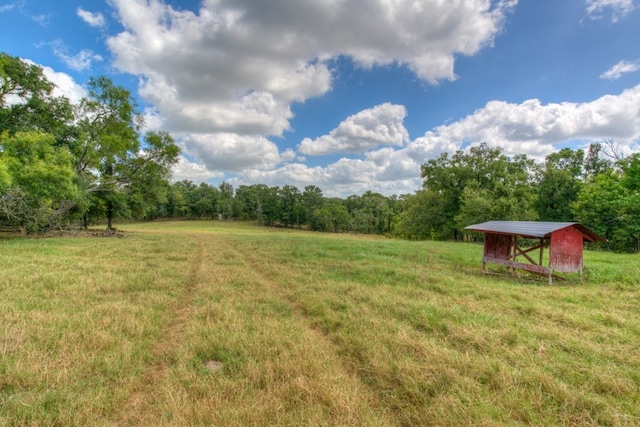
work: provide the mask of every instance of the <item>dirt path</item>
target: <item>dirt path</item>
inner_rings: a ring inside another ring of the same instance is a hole
[[[192,235],[195,247],[186,281],[175,304],[168,310],[167,319],[160,334],[160,338],[151,348],[152,360],[140,377],[142,379],[135,386],[129,401],[124,405],[119,419],[115,421],[114,425],[148,425],[149,420],[148,416],[153,413],[155,392],[158,387],[166,378],[171,368],[171,354],[177,347],[181,345],[183,328],[190,316],[192,310],[191,306],[192,300],[201,276],[205,257],[209,249],[203,236],[197,235]]]

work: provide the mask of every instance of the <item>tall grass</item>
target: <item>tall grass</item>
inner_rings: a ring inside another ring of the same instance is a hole
[[[128,225],[125,238],[62,238],[0,241],[0,425],[470,425],[640,425],[640,257],[596,252],[585,252],[586,277],[554,282],[553,287],[532,276],[482,275],[480,245],[433,242],[409,242],[349,235],[331,235],[256,227],[250,224],[188,221]]]

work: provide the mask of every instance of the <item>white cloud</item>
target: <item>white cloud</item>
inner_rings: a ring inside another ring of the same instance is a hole
[[[212,134],[188,134],[179,138],[184,152],[195,158],[202,163],[211,171],[237,171],[249,168],[271,169],[281,162],[290,158],[290,152],[283,158],[280,154],[276,145],[264,137],[258,136],[245,136],[232,133],[214,133]]]
[[[603,79],[615,80],[619,78],[624,74],[631,73],[640,70],[640,59],[634,61],[621,61],[605,72],[599,76]]]
[[[15,4],[10,3],[8,4],[0,5],[0,13],[7,12],[15,8]]]
[[[326,167],[312,167],[299,163],[288,164],[273,170],[248,169],[240,173],[228,182],[236,186],[244,184],[262,183],[271,186],[293,185],[300,189],[308,185],[315,185],[322,189],[325,196],[330,197],[347,197],[354,194],[361,194],[366,191],[378,192],[386,195],[411,193],[420,188],[422,182],[420,178],[419,165],[412,177],[404,178],[400,176],[390,179],[384,179],[384,167],[377,166],[373,161],[344,158]]]
[[[325,167],[309,167],[300,163],[286,165],[267,171],[256,169],[245,170],[232,182],[241,183],[264,183],[270,185],[294,184],[299,188],[312,184],[321,187],[326,195],[344,197],[369,190],[388,195],[412,193],[421,187],[420,165],[444,152],[452,153],[460,149],[483,142],[503,148],[506,155],[526,154],[538,160],[557,150],[556,146],[571,141],[583,141],[585,145],[590,142],[612,137],[624,152],[637,151],[640,147],[640,84],[617,95],[607,95],[587,103],[558,103],[543,104],[536,98],[517,104],[500,101],[491,101],[482,108],[456,122],[436,127],[402,148],[386,147],[365,153],[364,159],[342,159]]]
[[[111,0],[125,30],[107,39],[117,69],[140,77],[139,93],[155,108],[147,113],[148,126],[172,131],[188,156],[218,178],[222,172],[236,172],[232,184],[317,185],[328,195],[348,195],[370,190],[390,194],[411,193],[420,187],[420,165],[443,152],[451,152],[482,141],[503,148],[508,155],[525,153],[540,160],[555,149],[555,145],[571,140],[598,140],[609,137],[630,148],[640,137],[640,86],[586,103],[544,104],[535,98],[518,104],[495,100],[458,121],[431,129],[411,142],[403,123],[407,112],[402,105],[382,104],[348,117],[326,136],[301,141],[298,156],[291,150],[281,151],[268,137],[281,136],[291,128],[292,104],[326,94],[333,85],[332,61],[344,55],[363,68],[391,64],[406,67],[428,84],[455,79],[454,65],[456,56],[473,54],[490,45],[502,29],[507,15],[516,6],[517,0],[393,0],[308,1],[298,0],[201,0],[199,11],[177,10],[160,0]],[[622,0],[587,0],[587,11],[594,19],[610,12],[615,20],[630,12],[634,2]],[[304,165],[304,156],[337,153],[359,153],[358,159],[343,158],[325,167]]]
[[[106,26],[106,21],[104,17],[101,13],[94,13],[85,10],[80,7],[77,10],[77,15],[85,22],[92,27],[96,28],[100,28]]]
[[[45,28],[49,26],[51,19],[51,15],[49,14],[38,14],[40,15],[35,15],[30,18],[39,25]]]
[[[486,142],[493,146],[502,147],[507,155],[524,154],[540,159],[555,150],[553,145],[572,140],[598,140],[604,138],[614,138],[619,145],[628,146],[640,137],[640,84],[617,95],[607,95],[587,103],[554,103],[543,105],[538,99],[531,99],[519,104],[513,104],[501,101],[492,101],[470,115],[454,123],[437,127],[414,141],[407,149],[412,149],[416,145],[432,148],[453,145],[461,148],[464,144]]]
[[[280,135],[289,128],[290,104],[324,94],[331,89],[332,77],[327,61],[340,55],[349,56],[363,67],[396,63],[406,65],[424,80],[433,83],[456,78],[453,69],[456,55],[472,55],[491,43],[502,27],[506,14],[515,6],[516,0],[492,2],[487,0],[413,1],[356,0],[347,2],[326,2],[291,0],[204,0],[198,11],[177,10],[159,0],[112,0],[125,30],[107,40],[115,59],[115,66],[121,70],[142,77],[141,93],[157,107],[169,130],[205,132],[232,132],[241,134]]]
[[[633,0],[586,0],[587,12],[591,19],[600,19],[607,13],[611,13],[613,23],[616,22],[622,17],[623,17],[629,13],[634,9],[634,4]]]
[[[63,96],[68,98],[72,104],[76,105],[80,103],[80,100],[88,95],[86,89],[82,86],[76,83],[72,77],[66,73],[54,71],[51,67],[39,65],[32,61],[27,59],[23,59],[24,62],[33,65],[37,65],[41,67],[45,78],[55,85],[52,95],[55,96]]]
[[[103,60],[102,56],[88,49],[84,49],[76,54],[70,54],[70,48],[63,43],[62,40],[58,39],[50,43],[42,43],[50,45],[53,51],[54,55],[64,62],[68,67],[74,70],[79,71],[90,69],[94,61],[101,61]]]
[[[404,126],[403,121],[407,114],[404,106],[385,103],[350,116],[327,135],[322,136],[313,140],[306,138],[299,144],[299,151],[304,154],[311,155],[320,155],[340,152],[349,153],[360,153],[382,145],[401,145],[409,139],[408,133]]]
[[[188,180],[194,182],[203,182],[213,178],[222,178],[225,174],[222,172],[210,172],[204,165],[190,161],[184,157],[180,156],[176,165],[173,166],[172,171],[173,175],[171,180],[176,181]]]
[[[161,127],[179,136],[184,151],[212,171],[238,172],[244,177],[261,177],[260,182],[278,181],[278,177],[297,176],[303,182],[342,186],[355,192],[382,181],[392,175],[393,168],[408,169],[417,165],[416,160],[400,160],[394,165],[383,164],[372,154],[363,160],[344,159],[324,169],[309,168],[293,161],[305,161],[292,150],[281,152],[266,136],[280,136],[290,129],[291,104],[326,94],[332,87],[331,61],[341,55],[350,57],[361,67],[395,64],[407,67],[423,80],[432,84],[455,79],[454,64],[456,55],[472,55],[490,44],[502,28],[506,16],[515,6],[518,0],[452,0],[445,2],[438,0],[413,1],[357,0],[346,2],[326,2],[291,0],[203,0],[198,11],[177,10],[160,0],[111,0],[125,30],[107,40],[117,69],[140,77],[139,94],[155,108],[147,113],[147,126]],[[302,141],[299,154],[319,154],[333,152],[362,152],[383,146],[401,146],[410,140],[403,123],[406,111],[403,106],[384,104],[349,117],[328,135],[315,141]],[[359,188],[352,187],[353,176],[358,176]]]

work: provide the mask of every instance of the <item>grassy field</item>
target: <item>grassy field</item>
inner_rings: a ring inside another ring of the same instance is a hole
[[[0,426],[134,426],[269,426],[566,425],[640,426],[640,256],[585,252],[586,278],[573,278],[547,285],[545,279],[481,274],[481,246],[457,243],[399,241],[375,237],[324,234],[265,228],[249,224],[187,221],[135,224],[124,227],[126,238],[0,239]]]

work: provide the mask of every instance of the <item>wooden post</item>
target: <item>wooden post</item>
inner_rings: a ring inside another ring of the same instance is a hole
[[[540,239],[540,246],[539,261],[539,265],[543,266],[543,255],[544,239]]]
[[[512,238],[512,250],[513,252],[512,261],[516,262],[517,252],[516,248],[517,246],[517,235],[513,235]],[[511,267],[511,274],[514,278],[516,275],[516,269],[515,267]]]

